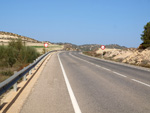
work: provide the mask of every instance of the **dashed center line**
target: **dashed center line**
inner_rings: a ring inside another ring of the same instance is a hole
[[[88,61],[75,56],[70,53],[68,54],[71,55],[73,57],[88,63],[96,66],[97,67],[99,67],[105,70],[113,72],[113,73],[123,77],[128,78],[128,77],[124,75],[117,72],[111,70],[102,66],[89,62]],[[129,78],[129,79],[133,81],[144,85],[150,87],[150,85],[145,83],[138,80]]]
[[[103,69],[109,71],[113,71],[109,69],[107,69],[109,68],[102,67]]]
[[[69,53],[69,55],[71,55],[71,56],[83,61],[87,62],[87,63],[97,66],[95,67],[99,67],[103,69],[108,71],[112,71],[114,73],[123,77],[127,77],[126,76],[119,73],[113,71],[107,68],[103,67],[99,65],[97,65],[95,64],[82,59],[73,55]]]
[[[114,73],[123,77],[128,77],[124,75],[113,71],[113,73]]]
[[[135,79],[131,79],[131,80],[144,85],[150,87],[150,85],[143,82],[139,81]]]

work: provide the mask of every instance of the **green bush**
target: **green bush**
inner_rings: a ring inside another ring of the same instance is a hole
[[[4,46],[0,46],[0,60],[2,60],[4,58],[5,48]]]
[[[11,67],[16,63],[16,59],[15,56],[17,52],[14,48],[8,47],[7,47],[5,55],[7,55],[5,58],[5,60],[10,67]]]
[[[21,65],[27,64],[28,63],[32,63],[34,59],[35,60],[40,54],[36,51],[36,49],[32,47],[27,47],[22,44],[22,40],[18,39],[17,41],[13,40],[10,43],[9,41],[9,45],[7,47],[3,46],[0,46],[0,66],[6,66],[7,64],[7,67],[13,67],[14,64],[17,63]]]
[[[22,40],[18,39],[20,40],[13,40],[9,42],[8,46],[0,46],[0,82],[4,81],[6,79],[10,76],[13,75],[13,71],[18,71],[22,69],[30,63],[31,63],[40,55],[36,50],[36,49],[32,47],[28,47],[24,45],[26,44],[22,44]]]
[[[26,47],[25,50],[26,48],[26,52],[24,54],[26,55],[27,59],[26,58],[26,63],[30,63],[34,61],[32,60],[34,60],[40,55],[35,48],[31,47]]]
[[[7,56],[6,53],[6,47],[4,46],[0,46],[0,67],[6,66],[8,64],[5,63],[6,57]]]

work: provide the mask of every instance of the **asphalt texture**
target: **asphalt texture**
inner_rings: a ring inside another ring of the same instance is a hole
[[[35,84],[31,92],[25,102],[22,108],[21,113],[74,113],[74,111],[71,102],[65,82],[63,76],[62,72],[58,59],[57,54],[53,54],[55,55],[52,55],[45,67],[36,83]]]
[[[61,52],[59,55],[60,58],[67,76],[75,96],[78,104],[82,113],[150,113],[150,71],[145,69],[133,67],[132,66],[124,65],[116,63],[109,62],[88,57],[83,55],[78,52]],[[64,80],[63,75],[58,58],[58,54],[54,54],[47,64],[29,96],[24,105],[20,113],[73,113],[74,111],[68,91]]]

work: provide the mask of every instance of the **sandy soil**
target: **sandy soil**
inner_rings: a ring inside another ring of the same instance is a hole
[[[103,54],[101,53],[105,52],[104,58],[107,58],[117,61],[131,64],[138,65],[146,67],[150,67],[150,50],[148,49],[143,50],[139,50],[134,48],[130,48],[126,49],[107,49],[103,50],[99,49],[99,50],[95,52],[98,54]]]

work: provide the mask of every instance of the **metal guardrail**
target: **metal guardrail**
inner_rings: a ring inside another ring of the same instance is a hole
[[[29,71],[29,74],[31,70],[45,57],[50,53],[55,51],[56,50],[48,52],[45,54],[44,54],[36,59],[34,62],[23,69],[15,73],[13,74],[15,75],[13,75],[4,81],[0,83],[0,96],[4,93],[14,85],[17,84],[18,80],[19,80],[23,77],[25,76],[26,78],[26,75]],[[17,88],[14,89],[17,90]]]

